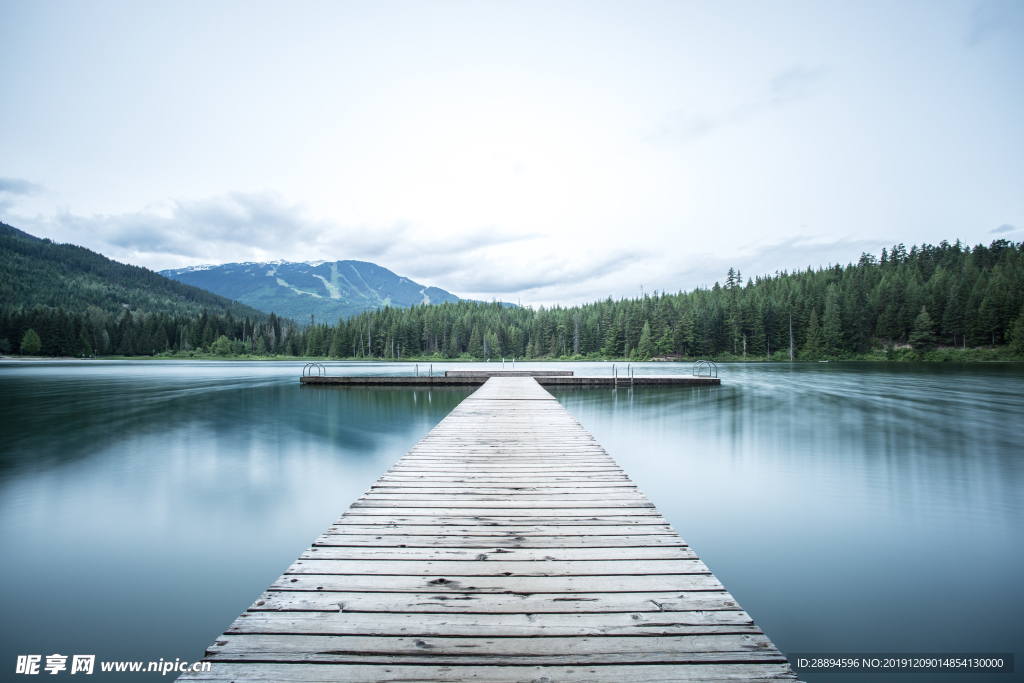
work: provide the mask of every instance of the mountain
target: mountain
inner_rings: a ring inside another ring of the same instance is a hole
[[[55,243],[48,239],[40,239],[0,221],[0,306],[30,308],[39,305],[80,313],[92,305],[107,313],[119,314],[125,310],[191,316],[198,316],[205,309],[212,314],[230,313],[237,318],[267,319],[266,314],[241,303],[172,279],[145,268],[120,263],[80,246]]]
[[[331,262],[322,261],[301,263],[278,261],[266,263],[232,263],[215,266],[198,266],[160,272],[167,277],[217,293],[265,311],[270,311],[300,321],[308,321],[311,313],[324,322],[333,322],[367,310],[386,306],[407,307],[413,304],[459,302],[459,297],[439,288],[421,285],[373,263],[350,260]]]

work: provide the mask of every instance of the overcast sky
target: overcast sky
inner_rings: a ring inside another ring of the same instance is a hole
[[[487,2],[61,2],[0,0],[0,220],[40,236],[81,244],[123,261],[155,268],[251,260],[364,259],[462,296],[537,304],[578,302],[714,284],[733,265],[747,275],[853,260],[895,242],[1024,240],[1024,1],[973,2]]]

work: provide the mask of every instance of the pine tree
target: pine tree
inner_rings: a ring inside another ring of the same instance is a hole
[[[804,349],[805,353],[814,359],[821,355],[823,343],[822,332],[819,325],[817,311],[813,308],[809,318]]]
[[[474,326],[468,343],[467,352],[472,356],[478,358],[484,357],[484,347],[482,338],[478,327]]]
[[[650,359],[656,351],[654,345],[652,337],[651,330],[649,323],[645,322],[643,326],[637,348],[638,356],[638,360],[646,361]]]
[[[921,311],[915,319],[913,329],[910,335],[909,341],[912,347],[918,350],[926,351],[935,347],[934,325],[931,318],[927,312],[926,307],[922,306]]]
[[[694,322],[692,312],[686,311],[680,318],[676,328],[674,340],[676,350],[684,355],[688,355],[688,351],[691,351],[694,338]]]
[[[826,353],[836,354],[841,350],[842,338],[842,326],[841,322],[839,293],[836,285],[832,282],[826,291],[825,306],[825,312],[823,318],[823,339]]]
[[[502,348],[500,341],[494,333],[495,332],[486,332],[485,338],[487,339],[488,353],[490,357],[500,356],[504,354]]]
[[[1022,308],[1020,313],[1006,335],[1009,341],[1010,348],[1012,352],[1020,356],[1024,356],[1024,308]]]
[[[948,297],[942,319],[944,335],[949,337],[954,346],[957,346],[957,337],[964,335],[966,328],[966,319],[964,307],[965,302],[962,293],[963,286],[962,279],[955,280]]]
[[[624,312],[620,309],[613,321],[609,326],[605,340],[603,352],[606,356],[617,356],[623,352],[625,340],[624,329]]]
[[[203,348],[208,350],[212,345],[216,338],[216,331],[213,325],[212,319],[206,323],[202,336],[202,342]]]
[[[579,313],[578,311],[574,313],[573,320],[574,324],[573,333],[573,340],[572,351],[574,356],[579,355],[580,347],[579,320]]]

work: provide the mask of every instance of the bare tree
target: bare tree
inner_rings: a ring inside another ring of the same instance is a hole
[[[573,348],[573,354],[578,356],[579,352],[579,314],[578,312],[574,314],[574,325]]]

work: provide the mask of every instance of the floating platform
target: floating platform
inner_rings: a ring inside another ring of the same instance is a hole
[[[483,385],[490,377],[531,377],[543,386],[580,387],[599,387],[665,385],[700,386],[721,384],[719,377],[681,375],[613,376],[576,376],[570,370],[525,370],[513,371],[449,370],[442,376],[353,376],[303,375],[300,381],[305,384],[422,386],[452,386]]]
[[[468,377],[481,378],[485,379],[491,377],[540,377],[553,376],[570,377],[574,375],[574,372],[570,370],[448,370],[444,372],[446,377]]]
[[[204,661],[211,662],[211,671],[185,674],[178,680],[245,681],[450,682],[599,683],[796,680],[786,659],[597,441],[533,377],[494,377],[460,404],[356,502],[209,647]]]

